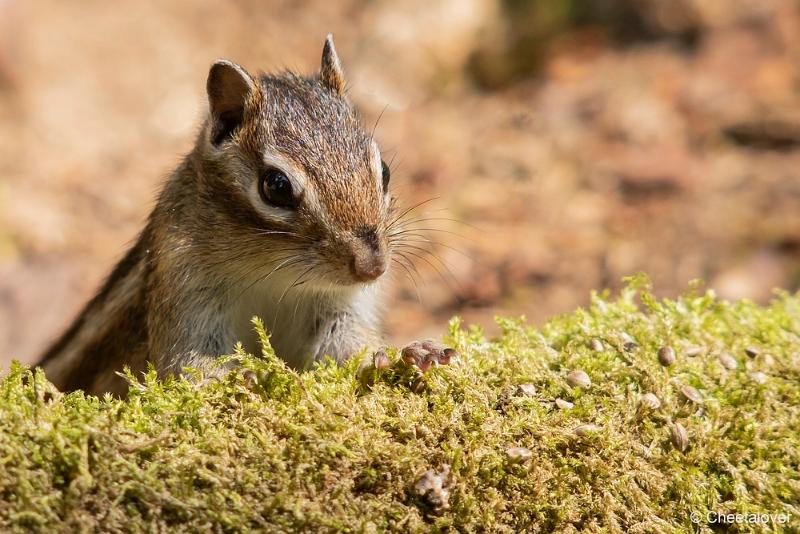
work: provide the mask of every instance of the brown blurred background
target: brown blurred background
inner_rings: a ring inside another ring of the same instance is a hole
[[[430,265],[420,259],[417,290],[398,270],[387,325],[394,342],[439,332],[454,313],[491,328],[493,314],[525,314],[536,322],[587,303],[591,289],[618,288],[623,275],[646,270],[660,295],[680,294],[691,279],[701,278],[725,297],[767,300],[774,286],[797,290],[800,280],[800,10],[796,0],[503,0],[202,1],[0,0],[0,361],[31,360],[71,319],[140,230],[161,182],[189,149],[205,108],[204,84],[208,66],[217,57],[229,57],[253,70],[296,69],[308,73],[317,68],[324,35],[333,31],[354,98],[370,127],[380,117],[376,134],[393,166],[393,190],[407,205],[436,197],[422,209],[437,245]]]

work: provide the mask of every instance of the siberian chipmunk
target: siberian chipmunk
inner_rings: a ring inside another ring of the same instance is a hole
[[[396,241],[398,214],[389,192],[390,173],[372,136],[362,128],[358,115],[346,97],[343,70],[330,35],[324,44],[320,73],[308,78],[290,72],[254,77],[235,63],[219,59],[211,66],[207,81],[209,112],[193,149],[168,179],[140,237],[71,326],[38,362],[58,389],[125,395],[129,384],[117,374],[125,366],[140,374],[151,361],[161,376],[179,373],[186,367],[207,368],[219,356],[232,353],[238,340],[254,355],[260,347],[250,319],[256,315],[265,321],[275,353],[293,367],[304,368],[327,355],[341,362],[367,347],[377,349],[381,344],[381,289]],[[414,343],[403,353],[425,370],[444,351],[440,344]],[[375,360],[377,366],[386,365],[385,355]]]

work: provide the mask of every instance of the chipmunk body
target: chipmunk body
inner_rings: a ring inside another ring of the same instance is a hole
[[[162,376],[181,372],[184,367],[204,367],[218,356],[231,353],[237,341],[256,354],[259,349],[250,318],[262,317],[276,353],[297,369],[329,355],[340,362],[366,347],[378,347],[381,339],[381,285],[391,260],[393,219],[392,201],[388,191],[389,172],[373,139],[362,128],[356,113],[346,98],[342,68],[329,35],[323,51],[320,75],[306,78],[290,73],[253,77],[233,62],[217,61],[210,69],[207,85],[209,112],[193,150],[168,179],[140,237],[69,329],[39,360],[47,375],[60,389],[124,395],[128,384],[116,374],[127,365],[137,374],[151,361]]]

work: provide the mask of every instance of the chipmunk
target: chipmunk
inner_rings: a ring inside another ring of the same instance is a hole
[[[38,363],[58,389],[124,396],[129,384],[117,374],[125,366],[140,374],[151,361],[161,377],[179,373],[186,367],[205,368],[219,356],[232,353],[238,340],[253,354],[260,347],[250,319],[256,315],[265,321],[275,353],[294,368],[303,369],[328,355],[341,363],[366,347],[381,347],[381,290],[400,236],[398,211],[389,191],[390,172],[373,137],[362,128],[358,115],[347,98],[342,66],[329,34],[324,45],[320,72],[308,78],[290,72],[252,77],[243,67],[223,59],[212,64],[207,80],[209,110],[194,147],[168,179],[139,238],[67,331],[45,353]],[[416,342],[405,353],[424,370],[440,355],[446,364],[441,345]],[[387,366],[385,353],[379,352],[374,366]]]

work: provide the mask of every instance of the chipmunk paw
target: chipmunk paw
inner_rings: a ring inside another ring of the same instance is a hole
[[[416,366],[422,373],[429,371],[432,367],[449,364],[458,358],[458,352],[454,349],[431,340],[425,340],[423,341],[415,341],[405,346],[401,351],[402,360],[409,366]]]
[[[361,366],[360,375],[362,383],[369,388],[379,380],[386,380],[390,383],[406,383],[414,393],[419,393],[425,390],[426,384],[424,375],[434,367],[454,363],[459,356],[456,350],[431,340],[413,342],[400,349],[401,358],[393,363],[385,350],[379,350],[373,353]]]

